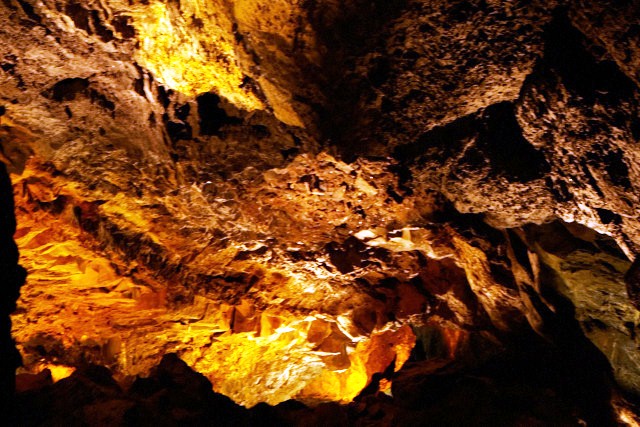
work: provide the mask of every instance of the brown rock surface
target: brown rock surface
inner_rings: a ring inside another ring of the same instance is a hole
[[[306,1],[220,0],[99,2],[6,0],[0,4],[0,159],[12,173],[17,231],[3,165],[0,234],[0,274],[8,276],[3,315],[13,311],[13,336],[24,360],[23,375],[49,371],[55,384],[21,394],[25,414],[55,395],[39,422],[139,423],[212,423],[206,402],[220,398],[220,410],[251,424],[261,417],[283,425],[319,425],[333,419],[337,425],[455,425],[475,418],[485,424],[608,424],[633,419],[640,386],[637,343],[637,275],[631,265],[640,247],[638,18],[636,2],[440,1]],[[29,275],[14,312],[15,290],[20,283],[13,232]],[[245,412],[210,389],[254,410]],[[119,384],[96,366],[110,368]]]

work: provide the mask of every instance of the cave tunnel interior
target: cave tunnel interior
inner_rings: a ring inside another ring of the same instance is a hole
[[[0,425],[420,426],[640,425],[640,2],[591,0],[309,0],[292,2],[281,0],[2,0],[0,10]]]

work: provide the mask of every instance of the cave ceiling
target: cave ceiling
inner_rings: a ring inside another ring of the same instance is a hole
[[[13,335],[27,372],[48,368],[61,377],[88,362],[108,367],[120,381],[149,374],[165,354],[174,353],[213,383],[213,389],[246,407],[295,399],[308,404],[352,401],[376,375],[400,369],[420,352],[428,359],[471,367],[527,339],[556,343],[581,338],[604,358],[621,393],[640,394],[640,356],[637,337],[640,278],[626,273],[640,250],[640,4],[635,1],[344,0],[304,1],[229,0],[127,1],[2,0],[0,4],[0,157],[11,172],[18,224],[15,236],[28,277],[12,317]]]

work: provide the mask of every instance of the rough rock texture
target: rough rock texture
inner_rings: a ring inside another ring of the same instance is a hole
[[[0,158],[12,174],[18,228],[14,230],[9,194],[3,194],[0,249],[11,252],[0,260],[15,271],[14,231],[29,277],[13,316],[13,334],[24,361],[20,387],[50,381],[56,383],[21,396],[26,415],[41,413],[28,422],[131,423],[145,420],[200,423],[211,415],[206,403],[221,393],[253,411],[247,412],[220,398],[220,410],[251,424],[263,415],[277,424],[321,425],[331,418],[338,425],[456,425],[473,419],[487,425],[638,423],[633,404],[640,393],[637,344],[639,283],[636,256],[640,248],[638,8],[637,2],[564,2],[465,0],[321,1],[206,0],[101,2],[4,0],[0,5]],[[163,382],[164,369],[179,377],[192,375],[183,363],[162,356],[174,352],[200,375],[182,399],[184,380]],[[53,396],[54,404],[41,412],[34,409]],[[1,300],[13,312],[14,294]],[[69,412],[64,396],[78,403]],[[94,365],[110,368],[117,383],[108,374]]]
[[[389,155],[396,146],[414,142],[436,127],[445,125],[494,104],[516,99],[525,79],[531,72],[543,50],[543,36],[545,24],[549,21],[556,2],[520,1],[481,1],[442,2],[420,1],[407,1],[398,16],[385,25],[377,42],[356,59],[346,75],[356,82],[353,86],[362,90],[355,98],[350,92],[344,103],[357,102],[352,120],[357,120],[355,128],[348,132],[350,138],[342,141],[346,150],[369,154]],[[341,89],[336,91],[338,97],[342,94]]]
[[[587,357],[579,361],[567,359],[529,347],[515,354],[471,370],[442,367],[442,360],[414,361],[393,377],[393,396],[375,391],[364,392],[348,405],[325,403],[312,408],[295,401],[287,401],[275,406],[261,404],[249,409],[236,405],[229,399],[212,391],[210,383],[200,374],[193,371],[174,354],[165,355],[160,363],[147,378],[139,378],[123,390],[111,377],[107,369],[97,366],[88,366],[53,384],[35,386],[18,395],[18,406],[23,426],[40,425],[44,422],[55,425],[123,425],[142,426],[163,425],[262,426],[377,426],[400,425],[484,425],[494,423],[501,425],[575,425],[582,422],[592,425],[616,425],[615,417],[607,398],[600,395],[603,390],[600,375],[575,369],[585,361],[596,368],[601,361]],[[617,397],[617,406],[632,415],[632,408]],[[531,350],[538,360],[523,352]]]
[[[201,375],[193,371],[173,354],[164,356],[160,363],[147,378],[137,379],[125,392],[111,376],[110,372],[104,367],[91,365],[77,371],[70,377],[42,387],[36,387],[18,395],[18,404],[22,425],[40,425],[44,422],[60,425],[64,424],[117,425],[248,425],[246,411],[226,397],[215,394],[211,389],[211,384]]]

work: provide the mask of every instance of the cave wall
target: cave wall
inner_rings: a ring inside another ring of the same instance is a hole
[[[174,352],[213,382],[213,387],[247,406],[288,400],[348,402],[383,372],[435,359],[470,369],[525,343],[543,354],[548,345],[577,366],[598,365],[595,376],[583,378],[577,368],[569,377],[602,391],[597,398],[572,393],[569,400],[583,416],[611,418],[609,387],[638,395],[637,312],[625,293],[624,275],[638,251],[639,112],[637,2],[427,1],[268,2],[211,0],[127,2],[5,1],[0,4],[0,45],[1,158],[12,173],[18,220],[17,239],[30,275],[14,317],[14,334],[28,370],[71,369],[91,363],[106,366],[123,378],[148,374],[166,353]],[[408,399],[415,384],[405,376],[395,388]],[[11,205],[7,200],[7,245],[13,252]],[[445,372],[445,384],[464,374]],[[241,387],[250,375],[257,387]],[[6,300],[13,312],[14,292]],[[7,258],[15,269],[15,251]]]

